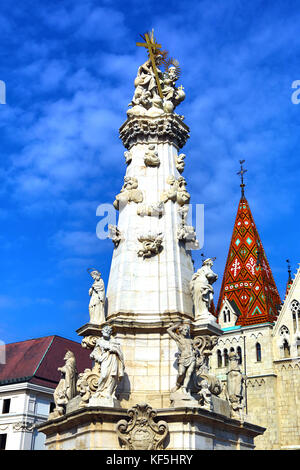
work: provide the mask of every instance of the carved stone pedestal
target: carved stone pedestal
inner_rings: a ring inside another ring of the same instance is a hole
[[[141,410],[141,405],[137,405],[130,410],[125,409],[92,407],[74,411],[54,420],[50,420],[40,426],[39,430],[46,434],[46,449],[51,450],[158,450],[250,450],[254,448],[254,437],[264,432],[264,428],[244,422],[243,424],[224,415],[198,408],[168,408],[155,411],[146,405]]]

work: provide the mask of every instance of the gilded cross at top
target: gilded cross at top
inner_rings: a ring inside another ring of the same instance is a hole
[[[245,172],[246,174],[247,170],[243,168],[243,162],[244,164],[245,160],[240,160],[241,169],[240,170],[237,174],[240,175],[241,179],[241,186],[240,184],[242,191],[242,197],[244,197],[244,190],[245,186],[244,182],[244,178],[243,177]]]
[[[153,29],[151,33],[146,33],[140,36],[144,39],[145,43],[141,43],[137,42],[136,45],[140,47],[145,47],[148,51],[152,66],[154,72],[158,90],[159,95],[163,100],[163,96],[160,82],[157,69],[155,60],[155,56],[158,55],[162,46],[155,41],[154,36],[154,32]]]

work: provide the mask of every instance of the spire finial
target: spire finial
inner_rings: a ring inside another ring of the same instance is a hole
[[[240,170],[237,174],[238,175],[240,175],[241,179],[241,183],[240,185],[241,189],[242,197],[244,197],[244,190],[245,186],[244,181],[244,173],[248,172],[247,171],[247,170],[243,168],[243,163],[246,161],[244,160],[240,160],[241,169]]]
[[[289,283],[292,279],[291,274],[291,268],[290,261],[288,258],[286,261],[288,265],[288,272],[289,278],[288,276],[288,281]]]

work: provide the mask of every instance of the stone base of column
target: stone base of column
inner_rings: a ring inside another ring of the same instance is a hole
[[[254,450],[254,438],[264,432],[264,428],[246,422],[242,423],[229,418],[223,415],[199,408],[182,408],[172,408],[158,409],[154,421],[166,423],[168,430],[161,448],[167,450]],[[126,448],[119,438],[116,430],[117,424],[121,419],[123,427],[130,420],[126,409],[103,407],[88,407],[90,408],[76,410],[59,418],[48,421],[39,426],[39,430],[46,435],[46,450],[121,450]],[[136,445],[139,447],[130,450],[142,450],[142,446],[148,443],[139,440]],[[149,450],[153,450],[150,445]]]

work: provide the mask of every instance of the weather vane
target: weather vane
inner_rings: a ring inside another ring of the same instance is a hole
[[[242,197],[244,197],[244,190],[245,186],[244,181],[244,173],[248,172],[247,171],[247,170],[243,168],[243,162],[244,164],[245,160],[240,160],[240,162],[241,168],[239,172],[236,172],[238,173],[236,174],[241,176],[241,185],[240,185],[242,192]]]
[[[162,48],[161,44],[157,43],[154,37],[154,30],[152,29],[151,33],[147,31],[144,35],[140,35],[144,42],[137,42],[136,45],[140,47],[146,47],[151,62],[155,77],[159,95],[161,99],[163,99],[163,95],[162,91],[161,84],[158,73],[157,66],[155,59],[158,56],[160,56],[160,60],[164,65],[167,71],[172,64],[176,70],[176,75],[178,79],[180,75],[180,69],[178,61],[172,58],[168,58],[168,51],[160,49]]]

